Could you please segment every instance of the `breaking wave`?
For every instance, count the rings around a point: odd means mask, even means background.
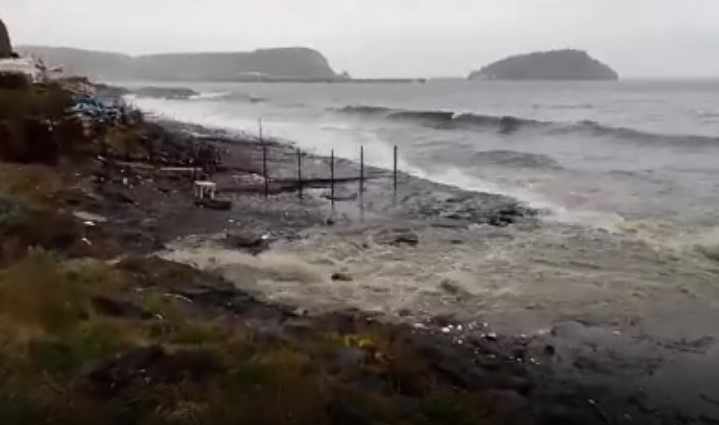
[[[472,157],[473,164],[483,164],[483,163],[508,167],[543,169],[558,169],[562,168],[557,161],[546,155],[508,150],[492,150],[488,151],[482,151],[475,153]]]
[[[189,97],[190,100],[223,100],[228,98],[232,94],[229,92],[207,92],[203,93],[200,93]]]
[[[407,110],[372,106],[360,105],[346,107],[332,110],[336,112],[371,119],[384,119],[399,122],[410,122],[424,126],[442,129],[478,129],[484,131],[493,131],[504,135],[508,135],[530,129],[552,134],[570,134],[579,133],[596,137],[607,137],[641,143],[682,144],[713,146],[719,147],[719,137],[712,137],[697,135],[664,134],[648,132],[631,128],[610,126],[589,120],[574,122],[560,122],[542,121],[512,116],[496,116],[439,110],[433,111]]]
[[[252,103],[257,103],[266,102],[265,98],[244,93],[228,92],[206,92],[190,97],[190,100],[211,101],[234,101]]]

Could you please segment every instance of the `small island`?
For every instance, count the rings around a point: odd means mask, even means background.
[[[512,80],[516,81],[527,80],[561,80],[582,81],[619,80],[619,74],[607,65],[593,58],[585,51],[567,49],[513,56],[491,64],[478,71],[473,72],[469,77],[470,80]]]

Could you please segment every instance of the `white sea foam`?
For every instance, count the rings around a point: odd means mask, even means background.
[[[367,164],[383,168],[391,168],[393,145],[382,139],[375,131],[363,129],[353,123],[338,121],[324,121],[304,122],[270,119],[263,119],[264,136],[293,142],[305,150],[320,155],[328,155],[330,150],[334,149],[336,157],[359,161],[359,147],[363,146],[365,150],[365,160]],[[513,197],[547,213],[547,218],[574,224],[582,224],[600,227],[609,230],[617,230],[617,226],[622,220],[618,214],[593,210],[567,207],[543,197],[540,193],[517,187],[503,187],[495,183],[478,178],[457,167],[447,167],[440,172],[431,172],[404,160],[400,155],[398,166],[401,170],[417,177],[469,190],[501,194]],[[177,100],[142,98],[133,98],[132,102],[145,111],[167,118],[212,127],[240,131],[251,134],[258,134],[258,119],[233,115],[218,103],[196,101],[192,102]]]

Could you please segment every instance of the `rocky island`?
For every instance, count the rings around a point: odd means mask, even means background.
[[[480,70],[474,72],[469,76],[469,80],[572,80],[579,81],[616,80],[620,79],[618,73],[605,64],[593,58],[584,51],[567,49],[518,55],[510,57],[486,66]]]
[[[179,53],[133,56],[122,54],[61,47],[31,46],[21,46],[17,48],[23,55],[41,58],[50,65],[63,65],[68,75],[80,75],[107,80],[218,81],[228,81],[291,80],[295,81],[336,80],[342,78],[331,67],[327,59],[320,53],[312,49],[299,47],[268,49],[262,49],[250,52]]]

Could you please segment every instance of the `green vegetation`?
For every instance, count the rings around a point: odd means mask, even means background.
[[[0,164],[0,265],[23,257],[29,248],[37,246],[49,249],[57,249],[69,252],[77,245],[79,237],[79,226],[62,208],[62,196],[64,192],[61,176],[54,170],[48,167],[40,166],[5,164]]]
[[[383,326],[360,322],[349,332],[340,332],[332,318],[322,319],[300,334],[287,329],[271,333],[227,312],[207,315],[207,308],[172,295],[181,274],[197,278],[200,272],[191,272],[184,266],[153,259],[135,259],[112,266],[93,260],[60,261],[48,253],[35,251],[0,274],[0,331],[4,348],[0,355],[0,423],[106,424],[226,424],[249,423],[286,424],[375,423],[477,424],[494,423],[506,414],[494,408],[498,400],[461,391],[443,383],[410,345]],[[152,319],[109,317],[93,308],[93,298],[99,296],[125,300],[150,311]]]

